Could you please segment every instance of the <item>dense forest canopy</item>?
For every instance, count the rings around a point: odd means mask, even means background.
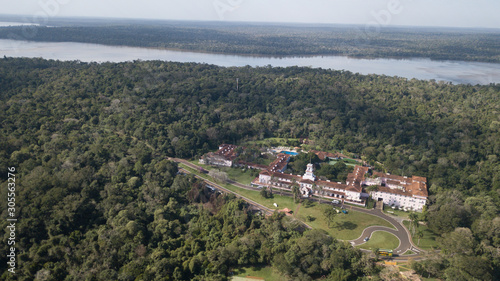
[[[77,42],[146,47],[166,48],[221,53],[278,56],[337,55],[370,58],[428,58],[438,60],[447,60],[500,62],[500,31],[493,29],[480,30],[472,29],[383,27],[330,25],[314,26],[306,25],[276,24],[188,22],[169,22],[145,21],[132,24],[117,20],[97,21],[93,25],[86,21],[82,22],[61,21],[56,19],[50,23],[50,27],[0,27],[0,39],[9,39],[54,42]]]
[[[428,177],[431,195],[428,211],[424,213],[430,227],[443,236],[441,255],[416,266],[419,273],[451,280],[493,279],[499,276],[500,221],[498,215],[500,200],[500,85],[457,85],[374,75],[365,76],[348,72],[295,67],[283,68],[259,67],[226,68],[203,64],[166,62],[90,63],[4,58],[0,64],[0,179],[7,180],[7,167],[15,166],[19,176],[17,200],[20,219],[18,224],[20,273],[16,278],[27,280],[49,277],[53,280],[111,279],[132,280],[140,276],[145,279],[187,280],[191,278],[224,280],[232,267],[254,264],[268,264],[299,281],[322,276],[347,276],[344,280],[356,280],[360,275],[377,275],[377,269],[357,251],[318,232],[303,232],[292,222],[280,217],[264,219],[247,212],[245,204],[234,199],[212,195],[192,177],[178,175],[176,164],[164,160],[168,156],[193,158],[214,149],[221,143],[235,143],[272,137],[307,137],[323,150],[340,149],[362,155],[371,163],[396,174]],[[471,272],[466,260],[473,260],[480,265]],[[6,268],[5,257],[1,257],[2,270]],[[6,189],[1,188],[2,198],[6,198]],[[1,252],[7,252],[7,245],[2,244]],[[3,216],[7,206],[2,205]]]

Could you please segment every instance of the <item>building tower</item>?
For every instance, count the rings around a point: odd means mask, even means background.
[[[303,179],[306,179],[314,181],[316,180],[316,178],[314,174],[314,166],[311,162],[310,164],[307,164],[307,168],[305,173],[303,177]]]

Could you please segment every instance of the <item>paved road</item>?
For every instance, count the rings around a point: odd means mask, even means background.
[[[194,175],[195,177],[200,179],[204,181],[204,182],[218,190],[219,190],[226,193],[230,193],[236,196],[237,197],[242,199],[246,201],[253,206],[258,208],[258,209],[262,210],[268,214],[272,214],[275,210],[269,208],[241,195],[237,193],[227,189],[221,186],[216,183],[206,179],[197,175]],[[190,171],[180,168],[178,169],[186,173],[191,173]]]
[[[394,255],[403,255],[408,249],[418,254],[412,255],[407,255],[403,257],[396,258],[398,259],[418,258],[421,252],[423,251],[412,244],[409,231],[397,220],[392,217],[385,214],[379,209],[367,209],[349,205],[347,208],[379,217],[389,222],[395,228],[391,228],[380,226],[372,226],[365,229],[359,238],[350,241],[353,246],[361,245],[366,242],[362,240],[366,237],[371,237],[372,234],[377,231],[386,231],[396,236],[400,242],[399,246],[393,250]],[[222,190],[236,195],[236,196],[245,200],[253,205],[269,212],[273,212],[275,211],[260,204],[231,191],[203,178],[196,176],[215,186]],[[183,159],[175,158],[169,158],[169,159],[186,165],[191,168],[198,170],[200,169],[200,167]],[[233,181],[229,181],[229,183],[241,188],[257,191],[261,189]],[[294,196],[285,192],[283,196]],[[309,198],[313,200],[318,201],[316,198]],[[305,224],[308,228],[312,228],[306,224]]]
[[[363,240],[366,237],[370,237],[374,231],[385,231],[390,233],[394,235],[399,239],[400,243],[398,247],[392,251],[397,255],[402,255],[408,250],[415,248],[410,241],[410,235],[406,228],[398,222],[393,218],[388,216],[378,209],[367,209],[352,207],[358,211],[373,215],[383,219],[387,221],[397,229],[393,229],[385,227],[370,227],[364,230],[362,236],[352,241],[355,246],[365,243]]]
[[[399,239],[400,245],[392,251],[396,255],[403,255],[406,251],[411,250],[418,254],[408,256],[417,256],[422,250],[413,245],[410,239],[410,234],[405,227],[404,227],[397,221],[389,216],[386,215],[379,210],[374,210],[358,209],[356,210],[371,214],[386,220],[387,221],[397,228],[397,231],[396,229],[380,226],[372,226],[365,229],[362,234],[358,239],[352,240],[350,241],[353,246],[362,245],[360,244],[367,243],[363,240],[367,237],[371,238],[372,234],[377,231],[383,231],[388,232],[396,236]]]
[[[275,212],[275,210],[267,207],[237,193],[223,187],[216,183],[206,179],[197,175],[194,175],[195,177],[200,179],[211,186],[217,189],[226,193],[230,193],[234,195],[238,198],[240,198],[244,200],[252,206],[256,208],[265,212],[266,214],[271,215]],[[181,159],[169,158],[171,160],[183,163],[194,169],[198,169],[199,167],[193,164]],[[303,221],[297,220],[299,222],[309,229],[312,229],[312,227]],[[255,189],[238,183],[237,184],[241,187],[249,189]],[[179,169],[186,173],[191,173],[190,171],[181,168]],[[260,189],[254,188],[258,191]],[[183,161],[176,161],[181,160]]]

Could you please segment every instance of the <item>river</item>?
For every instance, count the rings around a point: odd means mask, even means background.
[[[374,74],[404,77],[410,79],[434,80],[450,82],[456,84],[481,84],[500,83],[500,64],[475,62],[455,61],[435,61],[428,59],[358,59],[340,56],[270,57],[216,54],[133,47],[110,46],[94,44],[66,42],[41,42],[10,40],[0,40],[0,56],[13,57],[39,57],[50,59],[66,61],[71,60],[79,60],[85,62],[120,62],[138,60],[157,60],[181,62],[192,62],[212,64],[226,67],[235,66],[265,66],[270,65],[276,67],[301,66],[307,67],[340,70],[347,70],[355,73],[366,74]]]

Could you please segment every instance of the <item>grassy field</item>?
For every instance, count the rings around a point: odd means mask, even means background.
[[[410,212],[406,212],[401,210],[395,210],[393,209],[389,206],[384,205],[384,213],[390,216],[395,216],[400,217],[406,219],[408,219],[408,214],[409,216]]]
[[[224,187],[263,205],[274,210],[288,208],[293,211],[293,216],[314,228],[323,229],[329,233],[333,237],[343,240],[352,240],[357,238],[361,235],[363,230],[367,227],[375,225],[385,226],[393,228],[391,224],[380,218],[367,214],[355,211],[347,207],[348,214],[339,213],[329,228],[323,211],[327,208],[334,208],[329,204],[323,204],[313,203],[311,207],[306,207],[302,204],[298,204],[293,201],[293,198],[285,196],[280,196],[278,190],[274,190],[273,198],[263,198],[258,191],[248,190],[227,184],[220,184]],[[181,163],[180,166],[207,179],[212,180],[208,175],[199,173]],[[312,221],[307,221],[308,214],[315,219]],[[274,205],[275,202],[278,206],[277,209]]]
[[[225,168],[221,170],[225,172],[226,172],[229,178],[240,183],[248,185],[254,180],[260,171],[259,170],[256,174],[251,170],[247,169],[235,168]]]
[[[262,278],[266,281],[284,281],[288,280],[270,267],[242,267],[244,268],[239,268],[234,270],[234,276],[241,277],[245,277],[249,276],[254,277],[258,277]]]
[[[372,234],[372,235],[369,241],[361,245],[355,246],[358,248],[366,249],[368,250],[372,250],[376,248],[383,249],[391,249],[393,250],[399,246],[399,240],[397,237],[390,233],[382,231],[377,231]]]
[[[391,224],[384,220],[374,216],[348,209],[348,214],[338,213],[329,228],[326,218],[323,211],[328,208],[334,208],[328,204],[321,204],[315,203],[313,207],[308,208],[301,206],[298,212],[294,215],[304,222],[308,215],[314,218],[314,221],[306,222],[312,227],[326,230],[332,237],[343,240],[351,240],[359,238],[365,228],[374,225],[386,226],[393,228]]]
[[[416,254],[416,253],[410,250],[408,250],[404,253],[402,254],[405,255],[409,255]]]
[[[424,235],[420,240],[419,244],[419,239],[416,235],[412,235],[412,239],[414,244],[418,247],[425,250],[436,249],[438,246],[436,240],[438,236],[429,230],[427,226],[421,225],[419,225],[415,234],[419,231],[418,230],[422,231]],[[408,221],[403,221],[404,225],[409,229],[410,222]]]

